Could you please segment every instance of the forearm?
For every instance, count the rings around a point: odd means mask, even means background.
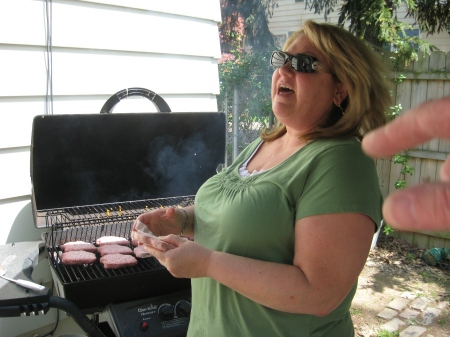
[[[368,216],[357,213],[341,213],[309,217],[296,221],[296,234],[295,253],[292,265],[261,261],[220,252],[212,252],[205,274],[256,302],[271,308],[286,312],[312,314],[320,316],[328,314],[338,306],[345,298],[357,280],[359,275],[365,264],[373,234],[373,222]],[[340,225],[330,225],[336,223]],[[351,242],[347,241],[351,237]]]
[[[328,279],[312,284],[307,278],[300,268],[296,266],[256,260],[220,252],[213,252],[208,264],[207,275],[219,282],[254,301],[271,308],[285,312],[309,314],[323,316],[334,310],[347,294],[351,286],[346,290],[341,287],[341,291],[330,285]]]

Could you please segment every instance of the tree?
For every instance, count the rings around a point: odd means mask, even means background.
[[[425,31],[431,34],[437,33],[445,31],[450,34],[450,1],[434,0],[416,0],[416,9],[409,12],[408,15],[413,16],[420,25],[421,30]]]
[[[414,17],[422,30],[429,34],[433,34],[446,31],[450,33],[450,2],[447,0],[407,0],[403,1],[397,0],[377,0],[363,1],[348,0],[344,4],[340,11],[341,17],[353,14],[351,25],[356,25],[360,27],[364,26],[364,22],[369,23],[364,20],[366,12],[376,12],[382,8],[388,8],[393,13],[404,2],[408,9],[408,16]],[[334,6],[337,4],[337,0],[305,0],[305,5],[318,14],[324,13],[325,18],[334,10]],[[357,19],[362,19],[363,21],[360,25]]]
[[[398,62],[407,62],[418,59],[417,52],[433,50],[433,46],[417,37],[412,36],[408,36],[407,31],[413,29],[413,26],[404,23],[398,20],[397,15],[397,9],[404,3],[408,12],[407,16],[414,17],[419,25],[422,31],[432,34],[450,30],[450,2],[445,0],[371,0],[367,1],[353,0],[346,0],[339,11],[340,14],[338,24],[343,25],[347,23],[350,31],[364,39],[381,48],[384,45],[388,44],[394,47],[398,56]],[[310,9],[314,9],[316,14],[324,13],[325,18],[329,15],[330,11],[334,10],[335,0],[306,0],[306,4]]]
[[[269,65],[269,56],[276,47],[274,38],[268,27],[268,16],[271,16],[277,0],[269,0],[265,1],[259,0],[221,0],[222,22],[219,26],[222,53],[222,57],[219,63],[220,94],[218,98],[219,110],[223,111],[228,103],[228,115],[231,122],[231,105],[234,89],[239,93],[239,131],[240,149],[257,136],[262,128],[266,127],[271,113],[271,101],[270,92],[273,69]]]
[[[239,41],[244,35],[246,40],[246,44],[257,51],[266,50],[274,44],[274,39],[268,28],[268,22],[267,18],[271,16],[275,7],[277,6],[277,0],[221,0],[221,5],[222,23],[219,27],[222,50],[228,50],[230,46],[234,46],[236,42],[234,39],[238,38]]]

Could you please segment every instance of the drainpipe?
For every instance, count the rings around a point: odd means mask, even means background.
[[[236,88],[236,86],[233,90],[233,104],[232,117],[232,121],[233,147],[233,157],[232,155],[233,161],[234,161],[239,153],[238,152],[238,129],[239,125],[238,106],[238,92]]]

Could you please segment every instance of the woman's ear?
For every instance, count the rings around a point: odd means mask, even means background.
[[[340,106],[340,105],[348,95],[348,92],[346,87],[342,82],[338,82],[340,83],[337,83],[334,97],[333,101],[335,105]]]

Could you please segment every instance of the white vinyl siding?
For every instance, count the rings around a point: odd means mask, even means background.
[[[218,27],[221,18],[219,1],[203,0],[186,1],[182,0],[149,1],[143,0],[101,0],[93,1],[53,0],[52,11],[52,32],[53,114],[75,114],[98,113],[108,98],[118,91],[132,87],[141,87],[154,91],[162,97],[174,112],[199,112],[218,111],[216,97],[219,93],[218,60],[221,56]],[[0,230],[0,244],[11,242],[18,210],[26,210],[27,227],[33,227],[30,205],[31,188],[30,169],[30,150],[32,121],[35,115],[45,114],[46,89],[45,0],[0,0],[0,86],[0,185],[0,211],[3,215]],[[155,106],[147,99],[140,97],[132,97],[117,104],[113,112],[156,112]]]

